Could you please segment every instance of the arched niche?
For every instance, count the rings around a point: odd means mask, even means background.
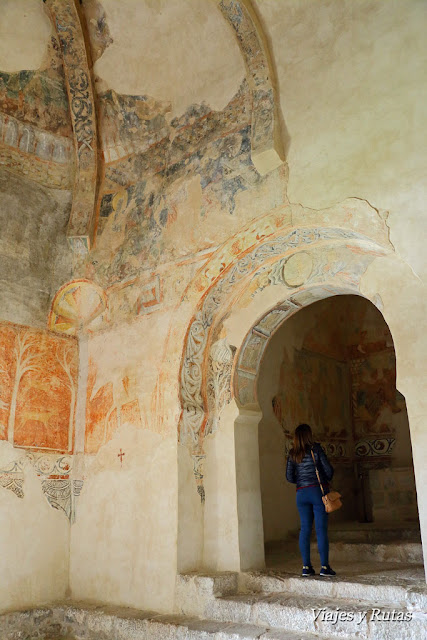
[[[410,348],[411,331],[406,322],[408,300],[412,301],[412,311],[419,320],[425,312],[420,295],[422,286],[386,242],[379,241],[354,230],[324,226],[313,226],[283,230],[251,247],[225,267],[202,296],[186,332],[180,375],[181,416],[179,426],[179,481],[178,570],[236,570],[262,567],[264,558],[261,499],[259,477],[257,428],[261,415],[256,396],[257,371],[267,342],[279,325],[300,309],[318,300],[342,294],[363,295],[381,310],[394,338],[397,361],[398,387],[406,397],[411,431],[422,535],[427,534],[427,498],[420,489],[424,476],[422,458],[416,451],[424,436],[413,430],[411,412],[416,418],[421,406],[419,396],[410,393],[412,372],[421,369],[420,350]],[[248,460],[253,460],[252,473],[248,475],[243,469]],[[412,366],[402,355],[405,349],[412,359]],[[401,281],[402,288],[397,296],[395,283]]]
[[[269,563],[293,550],[299,527],[299,520],[295,503],[295,487],[285,481],[285,468],[287,455],[292,445],[292,433],[297,424],[305,422],[311,425],[316,440],[322,443],[335,470],[334,483],[345,497],[343,508],[332,517],[330,524],[339,537],[344,530],[347,536],[356,531],[382,532],[397,541],[409,537],[415,540],[420,535],[409,428],[405,399],[396,388],[396,361],[392,336],[380,311],[364,296],[340,295],[321,300],[305,307],[279,325],[267,342],[257,373],[256,398],[262,413],[259,428],[260,475],[264,536]]]

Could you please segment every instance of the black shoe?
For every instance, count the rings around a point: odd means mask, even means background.
[[[302,577],[312,576],[315,575],[315,572],[312,566],[310,565],[308,566],[303,566],[302,573]]]
[[[336,572],[328,565],[326,566],[322,566],[319,575],[324,577],[328,577],[336,576]]]

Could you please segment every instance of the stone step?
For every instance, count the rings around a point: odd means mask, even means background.
[[[328,532],[330,541],[357,543],[355,542],[382,544],[386,542],[421,542],[421,536],[418,524],[411,526],[405,523],[399,527],[397,526],[389,527],[385,526],[381,527],[372,523],[357,523],[357,525],[339,526],[330,526]]]
[[[278,594],[282,593],[334,599],[338,602],[340,598],[362,603],[364,607],[382,605],[406,607],[412,611],[427,612],[427,586],[424,580],[424,571],[422,567],[417,567],[417,571],[398,569],[394,569],[392,564],[387,572],[381,563],[361,566],[361,574],[324,578],[317,576],[304,578],[297,574],[272,570],[243,572],[239,574],[231,572],[219,574],[201,574],[197,573],[178,575],[176,586],[176,606],[180,613],[188,615],[206,616],[210,602],[217,598],[242,594]]]
[[[192,574],[178,577],[177,590],[177,606],[182,613],[220,621],[230,621],[237,624],[251,624],[306,633],[317,633],[324,637],[386,638],[390,640],[417,639],[427,637],[427,586],[421,582],[422,568],[413,580],[403,577],[401,569],[378,575],[355,576],[346,578],[304,578],[290,574],[258,572],[243,572],[236,578],[237,574],[202,575]],[[403,616],[410,616],[411,620],[402,621],[385,619],[393,616],[393,610]],[[341,611],[341,619],[333,619],[337,610]],[[320,613],[316,620],[312,610]],[[368,614],[363,618],[365,610]]]
[[[352,602],[341,600],[339,608],[336,600],[325,599],[321,602],[316,598],[297,597],[282,593],[268,596],[257,594],[217,598],[211,601],[212,616],[203,618],[181,615],[166,615],[155,612],[141,611],[128,608],[66,603],[0,615],[0,640],[15,640],[19,638],[44,640],[55,638],[97,640],[317,640],[342,638],[348,640],[420,640],[426,637],[427,625],[427,613],[412,612],[412,620],[400,621],[398,615],[402,612],[398,607],[390,608],[366,609]]]
[[[419,611],[411,611],[405,607],[379,605],[378,607],[364,605],[353,600],[341,598],[337,599],[284,593],[268,594],[247,594],[217,598],[207,603],[206,618],[243,624],[251,624],[273,628],[283,628],[293,631],[316,633],[323,637],[346,637],[351,636],[375,640],[382,638],[389,640],[418,640],[427,636],[427,614]]]
[[[247,640],[324,640],[324,636],[315,633],[279,628],[271,628],[265,625],[259,625],[248,623],[238,623],[201,619],[193,619],[183,616],[161,616],[157,618],[147,621],[145,635],[140,638],[146,640]],[[136,640],[139,636],[131,636],[132,640]],[[122,640],[131,640],[129,637]],[[346,640],[357,640],[350,638]]]
[[[114,607],[57,605],[51,608],[47,607],[0,615],[0,640],[15,640],[19,638],[43,640],[55,638],[66,640],[75,640],[80,637],[89,640],[273,640],[318,640],[325,637],[299,630],[295,631],[259,625],[208,620],[180,615],[164,615],[157,613]],[[346,640],[357,640],[351,637]]]
[[[343,598],[362,602],[374,606],[378,604],[391,605],[397,605],[415,610],[427,611],[427,591],[425,587],[419,587],[410,578],[404,578],[397,572],[388,576],[385,581],[384,575],[378,576],[373,575],[361,576],[338,577],[327,579],[317,576],[306,578],[293,574],[270,571],[271,572],[245,572],[240,574],[238,591],[244,593],[261,593],[265,594],[282,593],[304,594],[310,596],[332,598],[338,599]]]
[[[330,556],[331,560],[342,560],[350,559],[354,562],[361,561],[365,562],[370,560],[378,562],[397,562],[418,564],[422,564],[423,560],[423,553],[421,543],[413,542],[403,542],[395,543],[391,542],[379,544],[368,543],[336,542],[330,542]],[[313,554],[317,554],[317,545],[314,541],[311,546],[311,550]]]
[[[409,564],[423,564],[423,552],[421,543],[408,541],[404,542],[388,542],[376,544],[372,543],[340,541],[330,541],[329,547],[331,564],[337,561],[365,562],[369,561],[380,562],[399,562]],[[294,558],[299,557],[298,540],[288,540],[288,542],[277,544],[273,547],[269,547],[267,554],[267,560],[271,560],[274,564],[275,559]],[[311,542],[311,549],[313,564],[318,556],[318,552],[316,540]]]
[[[421,537],[419,523],[397,523],[390,526],[386,524],[382,526],[376,523],[352,523],[330,523],[328,529],[328,534],[330,542],[366,543],[381,544],[392,542],[397,544],[401,542],[416,542],[421,543]],[[267,550],[275,551],[298,539],[298,529],[288,535],[287,540],[270,541],[266,543]]]

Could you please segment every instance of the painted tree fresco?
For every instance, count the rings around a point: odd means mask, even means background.
[[[15,365],[14,358],[14,349],[15,335],[12,327],[2,326],[0,329],[0,439],[7,439],[7,435],[9,418],[9,412],[12,396],[12,387],[11,382],[14,377],[15,373],[14,369]]]
[[[58,451],[72,451],[73,446],[78,364],[77,342],[73,339],[61,337],[46,331],[36,330],[12,324],[0,324],[0,438],[8,441],[15,446]]]
[[[73,448],[74,425],[77,394],[76,371],[75,354],[73,348],[73,343],[68,343],[70,344],[57,345],[56,354],[56,359],[59,364],[65,373],[67,377],[61,377],[57,379],[64,389],[69,391],[70,395],[70,403],[68,427],[68,449],[70,452]]]
[[[92,359],[89,359],[89,366],[87,388],[86,421],[85,448],[86,453],[96,453],[101,445],[110,440],[117,427],[117,409],[114,405],[113,386],[111,382],[97,387],[97,369]]]
[[[119,426],[129,426],[139,429],[149,429],[158,433],[163,432],[165,413],[164,391],[165,387],[165,377],[162,372],[157,376],[154,386],[148,393],[141,394],[138,384],[140,377],[137,371],[131,368],[122,376],[121,374],[106,381],[99,374],[97,363],[91,356],[89,360],[86,407],[85,452],[89,454],[96,454],[100,448],[112,439]]]

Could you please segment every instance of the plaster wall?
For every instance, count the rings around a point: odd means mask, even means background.
[[[180,550],[179,570],[203,566],[234,569],[241,563],[233,405],[224,411],[218,432],[206,440],[205,507],[199,502],[192,456],[179,444],[179,469],[176,440],[180,414],[179,373],[185,334],[203,296],[233,260],[282,227],[326,225],[382,237],[385,221],[361,197],[388,215],[392,241],[405,260],[370,256],[371,266],[357,257],[364,252],[354,247],[352,268],[343,276],[339,286],[353,286],[363,274],[361,289],[382,308],[395,340],[398,363],[398,388],[407,397],[424,539],[427,531],[427,478],[422,453],[427,447],[425,431],[425,292],[416,275],[425,273],[422,217],[425,198],[421,180],[426,163],[421,154],[424,126],[420,95],[424,64],[424,4],[415,0],[404,7],[398,2],[306,2],[261,0],[256,4],[272,45],[284,117],[290,133],[289,159],[291,200],[311,207],[287,206],[287,166],[282,166],[263,178],[255,170],[250,154],[253,100],[237,43],[214,3],[193,1],[138,2],[105,0],[100,9],[95,2],[84,2],[97,19],[87,24],[92,35],[102,24],[93,47],[99,107],[102,178],[99,188],[97,239],[88,255],[74,253],[73,272],[64,234],[70,206],[70,191],[40,188],[21,176],[13,185],[14,159],[2,183],[6,244],[0,240],[3,319],[44,327],[54,292],[70,278],[86,278],[104,289],[108,303],[96,326],[80,306],[77,316],[88,335],[87,360],[81,364],[78,404],[76,477],[84,481],[76,521],[71,527],[71,589],[74,597],[170,611],[173,605],[177,538]],[[69,110],[57,55],[51,52],[48,80],[36,74],[24,92],[19,72],[1,85],[6,111],[63,136],[70,136]],[[260,313],[289,296],[289,289],[283,282],[270,288],[262,267],[247,283],[246,297],[237,304],[225,334],[238,347]],[[50,510],[41,533],[61,547],[39,568],[38,559],[24,564],[23,582],[36,566],[35,575],[63,595],[65,536],[60,513]],[[49,38],[41,1],[34,1],[34,65],[39,64]],[[250,533],[259,544],[259,497],[255,483],[243,487],[242,500],[256,507]],[[12,70],[29,69],[28,57],[8,56]],[[34,505],[18,517],[25,523],[42,506],[40,495],[34,495]],[[254,428],[242,445],[255,465]],[[333,248],[321,254],[324,266],[340,262]],[[10,23],[24,5],[6,2]],[[50,597],[37,591],[30,577],[28,599]],[[0,491],[10,513],[14,495]],[[353,195],[356,199],[323,211],[319,210]],[[42,93],[39,81],[57,91]],[[19,593],[9,606],[22,606]],[[45,560],[49,545],[45,545],[39,557]],[[33,96],[45,96],[32,108]],[[259,216],[273,211],[267,222]]]
[[[262,501],[260,479],[260,466],[259,435],[258,428],[260,417],[259,412],[241,412],[235,422],[236,471],[237,503],[239,528],[240,569],[264,569],[264,533],[262,525]]]
[[[80,498],[78,519],[71,529],[70,562],[70,583],[72,596],[77,599],[118,604],[156,611],[170,611],[173,606],[176,568],[177,457],[176,438],[166,437],[129,424],[121,426],[113,440],[104,447],[93,461],[87,460],[85,485]],[[121,448],[125,455],[121,464],[118,454]]]
[[[0,188],[2,195],[0,202],[0,298],[1,310],[0,319],[36,327],[45,327],[53,295],[62,282],[71,276],[71,254],[66,243],[65,233],[71,202],[70,192],[44,188],[29,181],[12,175],[6,171],[0,170]]]
[[[216,434],[208,438],[206,444],[206,460],[204,465],[205,497],[203,525],[203,567],[210,571],[239,570],[241,566],[241,559],[239,549],[239,536],[242,508],[238,503],[240,493],[239,478],[239,463],[236,456],[238,450],[236,429],[237,409],[235,405],[231,404],[225,410],[221,418],[221,424]],[[193,476],[190,488],[195,493],[195,482]],[[243,478],[248,477],[243,472]]]
[[[178,408],[173,384],[168,387],[168,366],[160,371],[162,349],[166,341],[170,318],[168,314],[157,315],[156,324],[146,316],[135,323],[102,333],[91,338],[88,343],[89,374],[85,400],[86,408],[86,421],[84,446],[86,453],[81,455],[85,482],[79,501],[79,516],[71,527],[70,566],[71,592],[74,598],[113,603],[160,611],[170,611],[173,606],[176,567],[178,482],[176,424]]]
[[[205,103],[215,110],[223,109],[236,92],[245,75],[244,63],[235,38],[214,2],[209,0],[202,4],[196,0],[164,0],[136,2],[132,0],[122,0],[119,4],[113,0],[104,0],[102,4],[111,39],[111,43],[96,62],[95,72],[98,77],[98,87],[114,89],[118,93],[134,95],[147,94],[170,103],[169,112],[171,117],[179,115],[194,103]]]
[[[195,488],[194,468],[192,459],[188,448],[179,443],[178,448],[178,515],[177,550],[178,554],[177,563],[177,572],[182,573],[194,571],[203,566],[204,542],[204,507]]]
[[[335,0],[296,2],[292,0],[257,0],[256,5],[270,39],[277,72],[282,111],[290,137],[287,159],[290,169],[288,195],[290,200],[318,210],[351,196],[363,198],[380,210],[389,211],[390,238],[397,251],[424,280],[427,275],[427,265],[425,257],[426,144],[427,116],[424,106],[427,98],[427,83],[423,71],[427,62],[425,31],[427,5],[421,0],[412,0],[408,2],[371,0],[360,2]]]
[[[381,281],[383,313],[392,334],[396,351],[397,367],[397,387],[405,397],[409,420],[421,532],[425,567],[427,563],[426,537],[427,527],[427,495],[426,490],[427,474],[423,460],[423,453],[426,449],[427,441],[425,425],[427,417],[426,395],[423,391],[427,382],[427,374],[425,367],[427,344],[423,336],[426,319],[427,307],[425,288],[414,275],[409,266],[402,261],[396,262],[393,271],[400,284],[397,289],[387,277],[391,264],[390,257],[373,261],[366,271],[361,283],[361,292],[368,296],[372,296],[373,290],[378,289]]]
[[[0,25],[0,69],[9,72],[18,71],[24,69],[38,69],[42,64],[46,55],[50,36],[52,32],[52,26],[44,7],[42,0],[21,0],[17,3],[12,0],[3,0],[2,5],[2,19]]]
[[[51,507],[43,493],[41,483],[31,466],[26,466],[23,485],[24,498],[20,498],[12,492],[1,488],[0,493],[0,569],[2,577],[0,584],[0,611],[14,610],[50,602],[64,598],[68,594],[69,576],[69,521],[64,513]],[[25,455],[24,451],[15,449],[6,442],[0,442],[0,466],[4,468]]]

